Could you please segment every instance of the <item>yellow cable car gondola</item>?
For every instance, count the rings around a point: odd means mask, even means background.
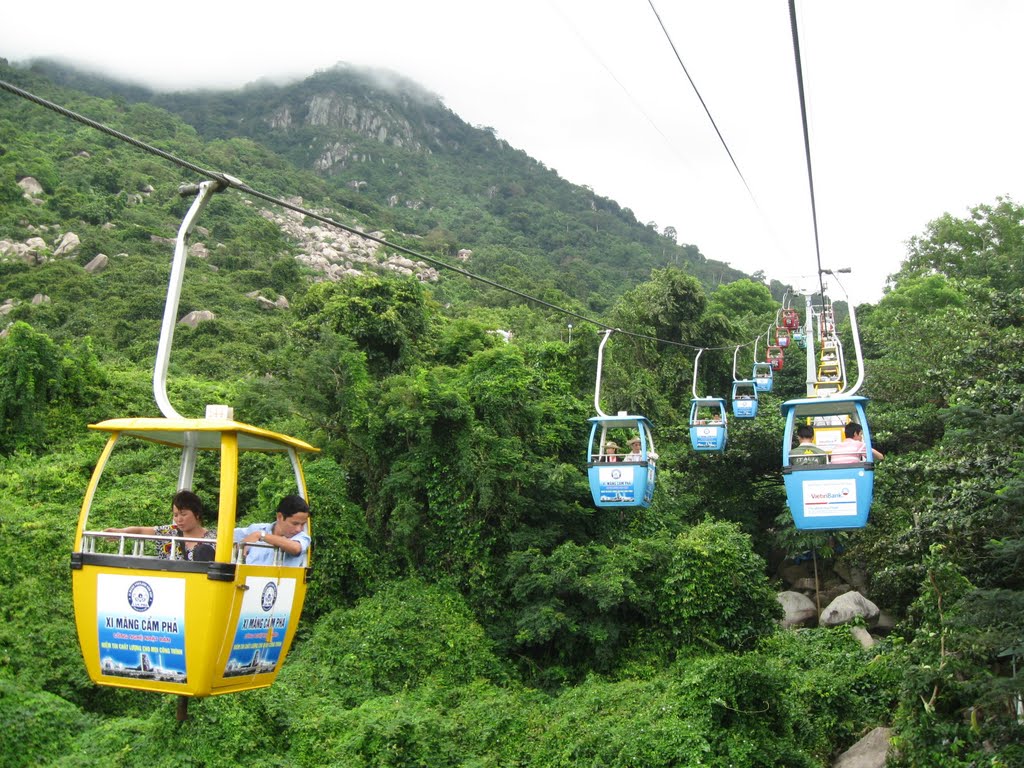
[[[178,718],[186,717],[187,699],[271,686],[291,646],[304,604],[311,552],[297,564],[277,549],[268,557],[262,540],[236,543],[235,526],[251,494],[240,482],[241,476],[256,476],[273,491],[308,499],[300,455],[319,450],[298,439],[236,421],[230,406],[209,405],[203,418],[182,418],[167,397],[167,373],[187,254],[186,239],[195,219],[213,194],[225,186],[220,180],[182,187],[181,194],[197,194],[178,231],[153,378],[153,392],[163,418],[121,418],[89,426],[110,434],[89,482],[80,512],[71,558],[73,596],[78,638],[89,677],[97,684],[179,695]],[[168,534],[132,533],[108,527],[113,523],[124,525],[129,514],[136,523],[143,510],[172,497],[176,491],[191,490],[198,469],[209,486],[201,490],[218,498],[216,544],[212,559],[185,556],[187,545],[200,543]],[[121,488],[119,475],[138,472],[139,457],[145,457],[143,477]],[[129,455],[131,470],[116,466],[120,455]],[[160,458],[169,450],[181,455],[176,464]],[[264,519],[272,515],[269,509],[257,513]],[[281,469],[268,466],[276,456]],[[246,563],[249,552],[262,555]]]
[[[94,471],[82,505],[71,560],[74,603],[79,642],[89,676],[97,684],[198,697],[269,686],[273,682],[292,643],[304,602],[309,561],[304,567],[245,564],[245,547],[233,544],[238,492],[239,458],[248,452],[283,456],[290,461],[298,495],[307,498],[299,454],[318,450],[300,440],[234,421],[226,412],[201,419],[132,418],[108,420],[90,427],[110,435]],[[175,537],[106,532],[102,527],[89,528],[103,473],[115,448],[140,441],[164,446],[172,450],[210,452],[219,458],[219,496],[216,549],[213,561],[196,562],[179,557],[160,558],[150,552],[151,542],[161,544]],[[99,516],[112,514],[108,503],[99,502]]]

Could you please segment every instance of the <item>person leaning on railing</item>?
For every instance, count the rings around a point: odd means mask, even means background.
[[[245,527],[235,528],[233,539],[236,544],[261,544],[265,546],[245,546],[245,563],[252,565],[275,565],[276,549],[282,552],[282,565],[286,567],[305,567],[306,557],[311,541],[306,529],[309,520],[310,512],[307,502],[299,495],[284,496],[277,508],[275,521],[271,523],[258,523]]]
[[[197,561],[212,561],[214,556],[214,546],[205,542],[193,541],[173,541],[177,536],[186,539],[216,539],[216,530],[204,528],[203,523],[205,512],[204,505],[198,496],[191,491],[183,490],[175,494],[172,500],[172,521],[171,525],[149,526],[133,526],[121,528],[106,528],[104,532],[166,537],[168,538],[157,542],[157,557],[164,559],[172,558],[172,548],[176,559],[180,558]]]

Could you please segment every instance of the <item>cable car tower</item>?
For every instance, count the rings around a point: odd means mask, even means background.
[[[274,473],[267,461],[281,461],[282,492],[308,497],[299,455],[319,450],[299,439],[235,421],[230,406],[209,405],[203,418],[185,418],[176,411],[167,396],[167,373],[187,254],[186,241],[197,217],[223,182],[209,181],[181,187],[180,194],[196,195],[178,230],[153,377],[153,390],[162,418],[115,418],[89,427],[109,435],[84,494],[71,555],[72,583],[78,639],[89,676],[95,684],[178,695],[178,719],[187,717],[187,699],[271,686],[291,646],[304,604],[309,566],[285,567],[279,549],[273,565],[246,564],[246,553],[262,544],[241,546],[232,543],[239,503],[240,470],[254,453],[259,455],[261,478]],[[167,558],[156,555],[168,541],[183,542],[182,538],[108,532],[103,529],[113,523],[138,525],[145,500],[166,509],[175,491],[192,488],[199,458],[210,461],[202,466],[218,476],[218,487],[201,489],[206,496],[217,495],[215,552],[212,561],[194,561],[183,555],[184,548],[171,546]],[[149,457],[154,450],[177,453],[177,474],[161,477],[158,469],[147,471],[146,482],[119,486],[117,454],[134,452]],[[148,487],[158,487],[159,500],[144,498]],[[251,511],[262,520],[273,517],[272,509]],[[125,494],[140,504],[137,509],[124,509]]]

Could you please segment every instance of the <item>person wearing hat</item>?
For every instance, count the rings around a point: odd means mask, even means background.
[[[640,436],[635,436],[630,438],[627,442],[630,447],[630,452],[624,456],[624,461],[629,462],[636,462],[638,463],[644,461],[641,447],[642,443]],[[650,462],[654,462],[658,459],[658,455],[652,450],[648,450],[647,459]]]
[[[624,456],[624,461],[629,462],[640,462],[643,460],[641,446],[642,442],[639,436],[632,436],[627,442],[630,448],[630,452]]]
[[[618,462],[620,458],[616,455],[619,450],[619,446],[610,440],[603,445],[604,450],[603,459],[606,462]]]

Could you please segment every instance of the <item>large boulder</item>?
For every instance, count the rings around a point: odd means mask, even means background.
[[[867,572],[862,568],[840,560],[835,565],[835,571],[837,575],[852,587],[864,594],[867,590],[868,578]]]
[[[790,591],[785,591],[777,594],[777,600],[783,606],[784,616],[779,623],[784,628],[789,628],[816,624],[817,610],[815,603],[808,597],[800,592]]]
[[[808,561],[804,561],[800,563],[794,563],[788,560],[777,570],[777,576],[786,584],[796,589],[795,585],[805,579],[810,579],[813,583],[813,571],[812,564]]]
[[[193,310],[179,320],[179,324],[185,325],[192,328],[197,327],[199,323],[215,319],[214,313],[208,310]]]
[[[18,186],[23,190],[23,197],[30,200],[37,198],[44,192],[43,188],[39,182],[31,176],[27,176],[17,182]]]
[[[872,627],[877,621],[880,612],[878,606],[856,591],[851,591],[838,596],[823,610],[819,619],[819,626],[837,626],[849,623],[858,618],[863,619],[868,626]]]
[[[839,756],[833,764],[831,768],[884,768],[889,748],[890,729],[883,727],[877,727],[864,736],[848,750]]]
[[[92,274],[102,271],[106,268],[109,262],[109,258],[104,254],[101,253],[97,255],[85,265],[84,269],[87,273]]]
[[[80,239],[77,234],[70,232],[66,232],[63,236],[54,251],[54,257],[57,258],[69,256],[81,245]]]

